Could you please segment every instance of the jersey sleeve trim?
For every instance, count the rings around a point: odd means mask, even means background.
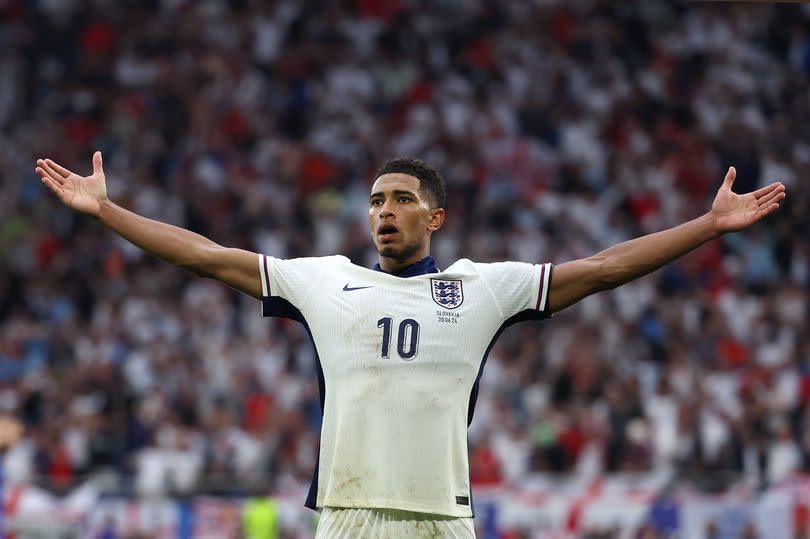
[[[260,254],[259,257],[259,268],[261,277],[262,287],[262,293],[263,297],[268,297],[272,295],[272,288],[270,284],[269,277],[269,273],[267,263],[267,256]]]
[[[546,312],[548,309],[547,299],[548,301],[548,293],[550,286],[552,270],[553,270],[553,264],[549,263],[540,265],[540,275],[538,289],[538,297],[535,309],[541,312]]]

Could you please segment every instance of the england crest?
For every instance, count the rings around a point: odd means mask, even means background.
[[[442,307],[448,309],[454,309],[460,306],[463,301],[463,289],[461,280],[443,280],[430,278],[431,284],[432,297],[435,302]]]

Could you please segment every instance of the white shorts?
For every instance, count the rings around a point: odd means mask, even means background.
[[[475,531],[472,518],[462,518],[423,513],[386,509],[346,508],[323,508],[314,539],[475,539]]]

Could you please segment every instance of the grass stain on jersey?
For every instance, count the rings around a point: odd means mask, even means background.
[[[417,539],[440,539],[444,536],[442,532],[435,521],[417,521],[415,527],[415,531],[418,532]]]
[[[361,489],[361,479],[358,475],[342,482],[336,487],[335,491],[338,492],[345,490],[352,489]]]

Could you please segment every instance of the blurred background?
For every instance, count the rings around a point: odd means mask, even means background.
[[[647,278],[589,299],[543,323],[518,325],[503,335],[489,357],[469,440],[478,536],[483,539],[806,539],[810,501],[810,326],[806,314],[810,273],[808,173],[810,169],[810,7],[799,4],[585,0],[151,0],[1,0],[0,10],[0,412],[23,433],[3,454],[2,535],[9,537],[252,537],[312,538],[316,514],[302,507],[317,455],[320,410],[313,351],[301,325],[261,317],[259,302],[148,257],[92,220],[69,212],[37,181],[34,159],[48,156],[81,174],[90,174],[92,151],[103,150],[110,198],[140,214],[194,230],[222,244],[284,257],[341,253],[368,267],[376,260],[366,221],[367,193],[375,170],[386,158],[407,155],[423,158],[442,172],[449,190],[448,223],[434,238],[433,254],[442,268],[459,258],[557,263],[591,254],[623,240],[681,223],[707,210],[728,166],[737,166],[736,192],[746,192],[779,179],[790,193],[781,210],[751,231],[723,237]]]

